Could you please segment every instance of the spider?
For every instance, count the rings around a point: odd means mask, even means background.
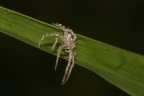
[[[57,56],[55,65],[55,69],[56,71],[60,55],[62,50],[69,55],[66,57],[68,60],[67,67],[66,65],[65,71],[61,84],[65,84],[67,80],[68,80],[72,70],[74,66],[76,53],[75,51],[76,43],[77,36],[71,29],[67,28],[61,24],[55,23],[57,24],[52,24],[55,25],[57,27],[58,27],[63,30],[63,34],[57,33],[59,32],[52,33],[48,33],[42,36],[40,40],[38,42],[38,47],[40,48],[41,43],[43,40],[44,39],[48,37],[55,36],[56,38],[55,37],[55,42],[54,42],[52,47],[52,51],[54,50],[59,39],[63,42],[59,47],[57,51]]]

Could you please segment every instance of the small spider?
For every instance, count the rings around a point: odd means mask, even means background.
[[[55,65],[55,69],[56,71],[60,55],[62,50],[66,53],[68,53],[68,56],[65,58],[68,58],[68,63],[65,70],[64,76],[62,82],[62,84],[65,84],[69,77],[74,66],[76,53],[75,51],[76,43],[77,36],[76,35],[71,29],[67,28],[61,24],[56,24],[58,23],[52,25],[56,25],[54,26],[58,27],[63,30],[63,34],[57,33],[48,33],[42,36],[42,37],[38,43],[38,45],[39,49],[42,41],[42,40],[48,37],[55,36],[56,38],[54,43],[52,47],[52,52],[56,46],[56,45],[58,41],[59,38],[63,43],[59,47],[57,51],[57,56]]]

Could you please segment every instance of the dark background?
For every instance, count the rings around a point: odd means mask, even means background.
[[[73,29],[75,32],[106,43],[132,51],[137,53],[144,54],[144,43],[143,45],[144,37],[143,39],[144,33],[144,2],[137,0],[133,1],[129,1],[123,0],[124,1],[112,0],[77,0],[0,0],[0,5],[40,20],[49,23],[60,23]],[[0,80],[0,96],[7,96],[11,95],[18,96],[76,96],[130,96],[124,92],[116,87],[112,85],[97,75],[86,69],[76,65],[68,82],[63,86],[59,83],[61,82],[65,66],[67,62],[61,59],[59,63],[58,71],[54,71],[55,56],[41,51],[26,44],[15,39],[0,33]]]

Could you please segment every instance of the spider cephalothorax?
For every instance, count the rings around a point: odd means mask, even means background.
[[[66,53],[68,53],[67,59],[68,57],[68,63],[65,70],[64,76],[62,82],[62,84],[66,84],[65,83],[68,79],[74,66],[76,53],[75,51],[76,43],[77,36],[76,35],[71,29],[67,28],[61,24],[56,24],[58,23],[54,24],[56,26],[63,30],[63,34],[61,34],[58,32],[52,33],[48,33],[42,36],[42,37],[38,43],[39,48],[40,46],[40,45],[43,39],[47,38],[48,37],[55,36],[56,38],[56,39],[52,47],[52,50],[54,50],[54,48],[55,48],[58,41],[59,40],[61,40],[63,42],[59,47],[57,51],[57,56],[55,65],[55,69],[56,71],[60,55],[62,50]]]

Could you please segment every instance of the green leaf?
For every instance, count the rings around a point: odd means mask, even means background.
[[[90,70],[99,75],[116,86],[120,88],[128,93],[132,95],[139,96],[143,96],[144,92],[144,57],[140,55],[121,49],[101,42],[97,41],[81,35],[78,35],[78,37],[76,49],[77,54],[76,59],[76,64],[77,64]],[[43,35],[49,32],[61,32],[63,31],[59,29],[54,26],[51,25],[37,20],[27,16],[21,14],[2,7],[0,7],[0,31],[5,34],[9,35],[30,45],[35,47],[38,48],[38,42]],[[40,49],[46,52],[53,54],[50,49],[45,46],[43,46]],[[45,39],[42,43],[42,45],[43,45],[47,44],[51,42],[52,44],[53,40],[51,39]]]

